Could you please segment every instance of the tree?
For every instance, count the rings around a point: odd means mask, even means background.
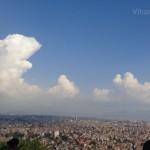
[[[68,141],[68,136],[67,135],[63,135],[62,138],[63,141]]]
[[[46,150],[46,148],[45,148],[40,144],[39,140],[32,140],[28,138],[24,140],[19,141],[21,142],[20,143],[19,149],[22,150]]]
[[[32,140],[29,138],[25,139],[20,139],[19,150],[47,150],[44,146],[40,144],[39,140]],[[8,147],[7,143],[6,142],[2,142],[1,144],[0,142],[0,148],[4,147]]]
[[[0,148],[5,147],[8,145],[4,142],[3,142],[1,143],[0,144]]]
[[[96,146],[96,142],[94,141],[92,141],[88,144],[91,145]]]

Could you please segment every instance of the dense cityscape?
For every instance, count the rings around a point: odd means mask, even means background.
[[[68,117],[46,116],[21,116],[9,115],[3,116],[3,114],[0,118],[0,142],[4,142],[10,139],[15,136],[20,137],[24,139],[30,138],[31,140],[38,139],[43,146],[47,149],[52,150],[91,150],[95,149],[102,150],[142,150],[142,145],[146,140],[150,139],[150,122],[146,121],[122,120],[108,120],[92,119],[72,117]]]

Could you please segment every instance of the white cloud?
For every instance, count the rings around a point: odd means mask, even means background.
[[[126,74],[125,72],[123,79],[120,74],[117,74],[115,78],[113,79],[113,83],[118,87],[120,87],[126,89],[134,89],[139,88],[139,83],[137,79],[136,79],[132,73],[128,72]]]
[[[129,72],[128,72],[124,74],[124,77],[121,77],[121,75],[117,74],[113,81],[115,86],[117,90],[118,91],[119,91],[125,95],[126,95],[126,97],[131,99],[133,100],[137,100],[143,102],[150,103],[150,82],[146,82],[143,84],[138,81],[137,78],[135,78],[133,74]]]
[[[64,75],[61,75],[58,80],[58,85],[57,85],[53,87],[48,90],[48,93],[55,96],[56,97],[61,97],[65,98],[68,97],[72,97],[76,96],[79,92],[79,90],[77,86]]]
[[[113,90],[105,89],[99,89],[95,88],[93,92],[96,97],[101,101],[103,100],[104,101],[108,100],[110,101],[121,100],[140,101],[138,102],[150,103],[150,82],[146,82],[143,84],[142,84],[136,79],[132,73],[128,72],[126,73],[125,73],[123,77],[119,74],[117,74],[113,80],[113,81],[115,88]]]
[[[14,35],[8,35],[4,40],[0,40],[0,61],[1,59],[0,68],[0,93],[2,93],[11,96],[15,96],[27,93],[29,93],[27,94],[37,92],[41,89],[38,86],[34,85],[30,85],[24,82],[24,80],[22,77],[23,73],[32,68],[32,64],[28,61],[28,58],[34,54],[41,46],[34,38],[30,37],[26,37],[22,35],[16,34],[12,34]]]
[[[1,59],[0,68],[0,94],[13,97],[13,98],[31,96],[36,96],[40,94],[42,95],[46,95],[45,98],[46,98],[47,91],[36,85],[31,85],[25,82],[22,76],[27,71],[32,68],[32,65],[28,60],[32,55],[40,49],[41,45],[41,44],[37,42],[35,38],[31,37],[27,37],[22,35],[16,34],[11,34],[13,35],[8,35],[4,40],[0,40],[0,61]],[[58,85],[55,86],[51,88],[49,88],[49,97],[54,96],[58,96],[59,94],[59,98],[70,97],[74,97],[79,91],[75,84],[71,81],[69,81],[65,75],[61,75],[58,80]]]

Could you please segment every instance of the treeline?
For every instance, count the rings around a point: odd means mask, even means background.
[[[26,139],[19,139],[20,142],[19,143],[18,150],[48,150],[38,141],[40,140],[35,139],[37,140],[29,138],[28,138]],[[7,144],[8,143],[4,142],[0,144],[0,148],[5,147],[7,147]]]

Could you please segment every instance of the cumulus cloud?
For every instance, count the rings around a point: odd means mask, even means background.
[[[47,90],[43,89],[40,87],[36,85],[32,85],[25,82],[22,76],[26,72],[30,69],[32,68],[32,64],[28,60],[32,55],[40,49],[41,45],[35,38],[31,37],[27,37],[22,35],[16,34],[11,34],[13,35],[9,35],[5,38],[6,39],[0,40],[0,61],[1,59],[0,68],[0,93],[1,95],[5,95],[13,97],[24,96],[33,96],[41,94],[41,95],[45,95],[47,94]],[[75,84],[71,81],[69,81],[65,75],[61,75],[58,80],[58,85],[48,89],[49,96],[59,95],[59,98],[70,97],[74,97],[78,92],[79,91]]]
[[[53,87],[48,90],[48,93],[56,96],[57,97],[62,97],[64,98],[69,97],[73,97],[79,93],[79,90],[77,86],[64,75],[61,75],[58,80],[58,85],[57,85]]]
[[[126,73],[125,73],[123,77],[119,74],[117,74],[113,81],[114,84],[117,90],[118,92],[118,90],[129,98],[135,100],[137,100],[143,102],[150,103],[150,82],[140,83],[137,78],[135,78],[133,74],[129,72],[128,72]]]
[[[32,68],[32,64],[28,61],[28,58],[34,54],[41,46],[42,45],[38,43],[35,38],[31,37],[26,37],[22,35],[16,34],[12,34],[14,35],[8,35],[4,40],[0,40],[0,58],[1,62],[0,67],[0,93],[6,94],[12,96],[16,96],[19,94],[32,93],[37,92],[41,89],[38,86],[34,85],[30,85],[26,83],[22,77],[23,73]]]
[[[95,88],[93,92],[96,97],[100,100],[107,101],[105,100],[109,101],[118,100],[132,100],[141,102],[150,103],[150,82],[140,83],[137,78],[135,78],[133,74],[129,72],[128,72],[123,75],[125,76],[121,76],[120,74],[117,74],[113,80],[114,85],[114,89],[113,90],[105,89],[101,89]]]

